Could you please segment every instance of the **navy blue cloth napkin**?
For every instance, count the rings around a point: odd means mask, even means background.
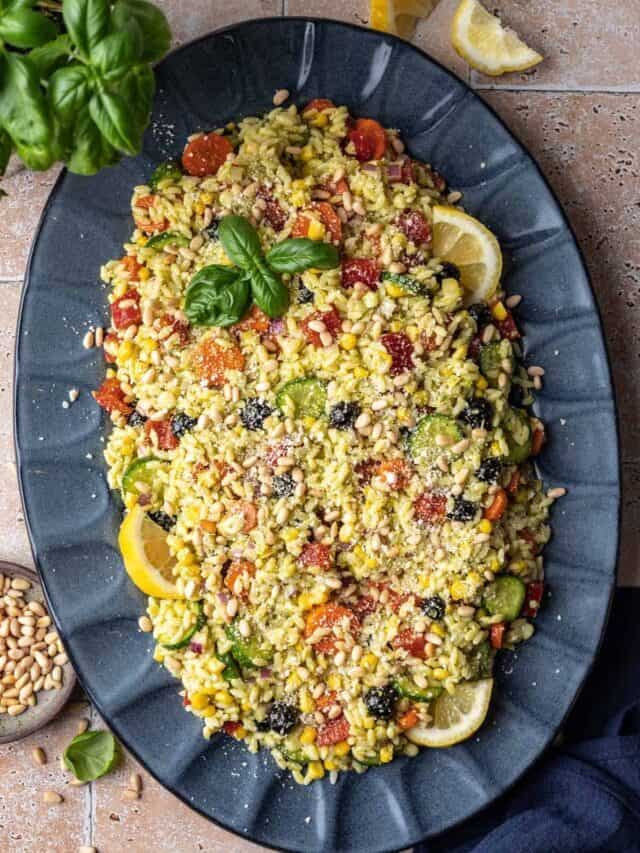
[[[616,590],[611,618],[601,653],[582,693],[564,729],[562,745],[553,748],[533,770],[511,791],[489,808],[460,826],[416,848],[417,853],[640,853],[640,588]]]

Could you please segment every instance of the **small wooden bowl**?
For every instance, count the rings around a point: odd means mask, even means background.
[[[12,717],[7,714],[0,715],[0,744],[4,744],[24,738],[49,723],[60,711],[66,703],[76,683],[76,677],[70,662],[63,666],[63,680],[61,689],[42,691],[37,693],[37,703],[18,716]],[[44,594],[36,572],[16,564],[0,561],[0,574],[11,577],[20,577],[29,581],[33,586],[24,593],[26,601],[35,600],[46,605],[44,599]]]

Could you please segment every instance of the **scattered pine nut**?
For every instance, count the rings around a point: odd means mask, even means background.
[[[547,497],[554,500],[564,496],[567,494],[567,489],[563,487],[558,487],[547,490]]]
[[[139,799],[140,795],[138,791],[127,788],[122,792],[122,796],[124,800],[134,800]]]
[[[95,340],[94,331],[90,330],[83,336],[82,344],[85,349],[90,349],[94,347]]]
[[[273,99],[273,106],[280,106],[289,98],[290,94],[289,90],[285,89],[280,89],[275,92]]]
[[[43,792],[43,800],[46,804],[53,805],[61,804],[63,801],[63,797],[58,793],[54,791],[48,790]]]
[[[79,847],[77,853],[97,853],[97,848],[96,848],[92,846],[86,846],[84,845]]]
[[[142,791],[142,779],[139,773],[132,773],[129,780],[130,788],[138,792]]]
[[[76,734],[78,735],[86,732],[89,727],[90,723],[88,719],[82,717],[78,722],[76,729]]]

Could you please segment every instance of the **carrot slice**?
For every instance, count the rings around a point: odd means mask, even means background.
[[[331,100],[324,98],[315,98],[310,101],[305,107],[303,111],[303,115],[309,111],[314,110],[320,112],[327,109],[335,108],[335,104]]]
[[[383,157],[386,149],[386,134],[383,127],[377,121],[367,118],[359,118],[355,122],[352,128],[349,132],[348,137],[355,147],[357,159],[361,161],[378,160]]]
[[[484,510],[483,517],[490,521],[495,521],[500,519],[506,510],[508,503],[507,493],[504,489],[500,489],[495,495],[493,500],[490,506]]]
[[[198,137],[187,144],[182,155],[182,165],[189,175],[204,176],[216,174],[225,161],[227,157],[233,150],[231,143],[227,138],[216,133],[209,133]]]

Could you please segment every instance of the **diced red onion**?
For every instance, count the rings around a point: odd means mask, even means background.
[[[260,675],[261,679],[267,679],[271,676],[272,672],[271,668],[266,667],[262,669],[261,668]]]
[[[280,317],[271,321],[269,331],[272,334],[280,334],[284,332],[285,326],[284,322]]]
[[[388,181],[391,183],[397,183],[402,182],[403,178],[402,172],[403,168],[403,162],[394,162],[389,164],[386,169]]]
[[[218,602],[225,607],[229,600],[229,596],[227,593],[223,592],[219,592],[218,594],[217,592],[217,596]]]
[[[375,164],[371,163],[365,163],[361,167],[363,171],[372,174],[378,174],[378,168]]]
[[[203,650],[203,645],[200,643],[195,642],[191,642],[189,646],[190,650],[196,654],[202,654]]]

